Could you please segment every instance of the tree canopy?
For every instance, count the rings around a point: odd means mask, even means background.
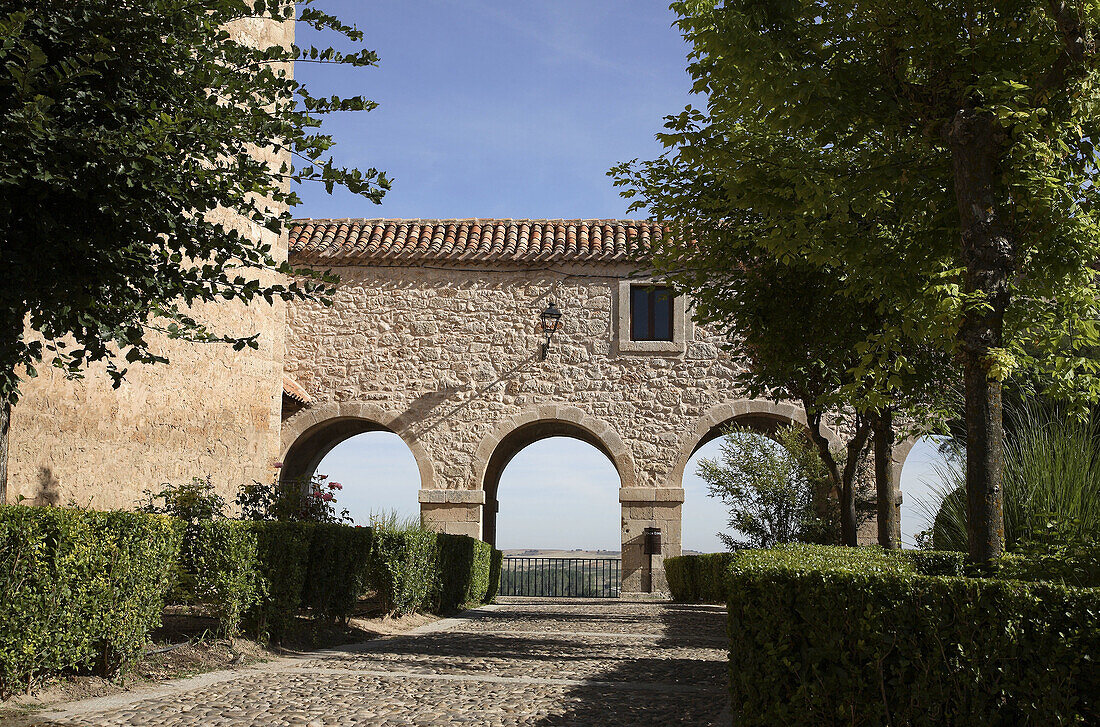
[[[21,374],[34,376],[40,360],[77,375],[91,362],[103,360],[118,383],[128,363],[164,361],[151,345],[150,332],[194,341],[222,341],[240,348],[256,345],[255,337],[210,330],[192,314],[194,305],[224,299],[253,300],[327,295],[332,280],[289,269],[256,234],[262,228],[279,233],[299,199],[291,183],[318,182],[331,189],[338,184],[377,203],[390,185],[384,173],[339,167],[329,155],[334,139],[318,130],[324,113],[372,109],[373,104],[362,98],[315,97],[288,72],[293,61],[365,66],[376,63],[376,53],[249,43],[231,30],[252,32],[262,23],[294,23],[295,5],[289,0],[46,0],[34,3],[0,0],[0,270],[0,400],[15,402]],[[363,33],[299,0],[297,21],[361,42]],[[270,158],[288,151],[294,164],[271,163]],[[260,275],[262,270],[297,274],[291,279]],[[24,337],[25,323],[36,335]]]
[[[885,327],[860,346],[859,377],[882,381],[881,395],[904,388],[907,373],[920,380],[923,364],[907,353],[914,343],[957,357],[964,373],[971,452],[970,506],[984,510],[974,522],[972,554],[981,559],[999,553],[1000,380],[1019,369],[1040,373],[1046,391],[1082,403],[1100,394],[1100,360],[1096,356],[1100,296],[1094,262],[1100,258],[1096,182],[1097,80],[1095,36],[1100,2],[953,0],[948,2],[687,0],[672,4],[691,49],[689,71],[707,106],[668,117],[662,140],[670,151],[657,159],[612,170],[640,206],[674,225],[695,250],[672,245],[661,263],[670,272],[692,266],[722,275],[723,249],[833,270],[845,294],[881,313]]]

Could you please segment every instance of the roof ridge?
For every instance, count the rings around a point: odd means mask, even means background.
[[[304,223],[363,223],[367,222],[380,223],[407,224],[418,223],[422,224],[443,223],[482,223],[517,224],[537,222],[558,223],[585,223],[589,224],[604,223],[637,224],[656,225],[665,223],[653,220],[626,218],[445,218],[393,218],[385,217],[333,218],[311,218],[305,217],[292,219],[291,224]]]
[[[295,263],[325,265],[417,264],[470,262],[494,264],[615,263],[648,258],[667,231],[664,223],[647,220],[612,219],[510,218],[413,219],[408,218],[303,218],[292,221],[289,238],[290,255]]]

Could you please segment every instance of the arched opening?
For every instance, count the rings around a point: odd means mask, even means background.
[[[411,451],[398,435],[387,430],[378,430],[354,435],[334,446],[323,458],[317,468],[317,472],[328,476],[329,480],[341,483],[343,488],[337,499],[338,509],[346,509],[356,523],[367,524],[372,513],[382,514],[395,513],[400,520],[420,520],[420,509],[418,498],[420,476],[415,459]]]
[[[531,444],[515,455],[502,472],[498,488],[495,536],[497,547],[507,551],[526,549],[553,551],[619,552],[620,547],[619,509],[619,479],[614,467],[605,455],[589,444],[569,437],[551,437]]]
[[[899,487],[903,496],[900,515],[903,547],[917,547],[917,535],[931,528],[940,500],[941,492],[947,485],[941,481],[940,471],[948,466],[947,460],[939,448],[945,437],[933,435],[918,438],[904,459],[899,480]]]
[[[804,424],[794,419],[795,409],[789,406],[774,406],[764,402],[750,402],[756,410],[721,418],[729,413],[721,408],[702,422],[693,448],[682,453],[671,484],[682,486],[684,490],[684,500],[681,510],[681,549],[685,551],[706,552],[720,552],[727,549],[718,533],[737,536],[728,525],[729,509],[720,497],[709,495],[707,483],[697,474],[702,459],[721,460],[722,437],[731,428],[736,427],[751,430],[755,436],[771,440],[774,446],[782,446],[774,441],[780,428],[793,425],[804,428]],[[826,435],[832,438],[831,431]]]
[[[483,518],[483,540],[498,546],[498,513],[500,509],[499,490],[506,469],[527,447],[543,440],[552,440],[543,446],[532,449],[518,460],[514,472],[510,470],[505,483],[518,493],[527,493],[525,508],[530,513],[532,524],[537,519],[552,523],[557,519],[560,526],[565,520],[552,517],[550,513],[533,510],[540,500],[547,506],[559,497],[553,510],[559,510],[564,518],[573,517],[574,524],[591,519],[591,515],[607,510],[606,536],[592,532],[592,542],[619,542],[619,518],[618,495],[622,477],[610,449],[594,433],[574,423],[563,421],[538,421],[519,427],[503,438],[496,446],[486,466],[483,484],[486,497]],[[593,447],[610,464],[601,470],[598,461],[587,455]],[[562,543],[563,547],[579,547],[579,544]],[[571,538],[582,531],[572,530]],[[517,547],[532,547],[532,543]],[[598,503],[605,507],[593,507]]]
[[[389,428],[375,421],[360,417],[334,417],[306,429],[294,440],[284,455],[280,476],[285,480],[308,480],[317,472],[341,483],[345,488],[337,499],[339,509],[347,508],[357,523],[367,522],[371,512],[397,511],[401,516],[414,517],[419,515],[417,495],[426,475],[424,457],[418,457],[415,449]]]
[[[732,534],[728,524],[728,510],[722,500],[709,494],[707,484],[698,473],[700,463],[704,459],[719,459],[722,439],[714,438],[696,450],[688,461],[683,477],[684,501],[682,508],[682,549],[684,553],[692,552],[709,553],[725,551],[726,547],[717,533],[721,532]]]

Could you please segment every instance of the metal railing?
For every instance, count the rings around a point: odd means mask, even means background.
[[[621,560],[617,558],[552,558],[530,557],[505,557],[502,564],[499,594],[506,596],[574,597],[613,598],[619,596],[621,580]]]

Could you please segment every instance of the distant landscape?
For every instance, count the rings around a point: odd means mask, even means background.
[[[609,597],[618,596],[620,587],[621,567],[619,550],[551,549],[504,549],[505,560],[503,565],[499,591],[500,595]],[[685,550],[683,554],[696,554],[696,551]]]
[[[573,549],[569,550],[561,549],[507,549],[502,551],[505,557],[528,557],[551,558],[621,558],[621,550],[593,550]],[[685,549],[681,552],[685,555],[700,554],[699,551]]]

